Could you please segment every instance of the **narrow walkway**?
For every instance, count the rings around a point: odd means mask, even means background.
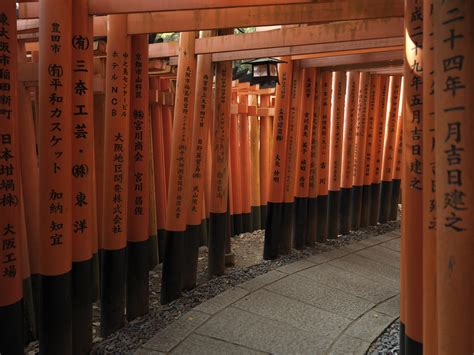
[[[199,305],[148,341],[134,354],[265,354],[364,354],[373,340],[399,315],[399,263],[400,237],[398,232],[391,232],[304,259],[280,268],[241,284]]]

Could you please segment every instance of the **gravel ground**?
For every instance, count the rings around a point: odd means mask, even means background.
[[[371,355],[376,354],[399,354],[399,340],[400,322],[398,318],[372,343],[367,353]]]
[[[162,329],[166,327],[185,313],[201,303],[232,287],[282,266],[306,257],[341,247],[350,243],[386,233],[400,228],[400,221],[394,221],[386,224],[368,227],[323,243],[316,243],[315,247],[299,251],[293,250],[291,254],[282,256],[275,260],[267,261],[262,259],[263,250],[264,230],[260,230],[249,233],[245,233],[232,239],[232,249],[235,254],[236,265],[226,269],[226,274],[218,278],[208,279],[207,274],[207,247],[201,247],[199,255],[198,266],[197,287],[191,291],[183,292],[182,297],[167,305],[160,305],[161,264],[154,270],[150,272],[150,311],[148,315],[127,323],[123,328],[105,339],[100,337],[100,304],[93,304],[93,347],[92,354],[128,354],[132,353]],[[38,342],[30,344],[27,350],[27,354],[35,354],[38,350]]]

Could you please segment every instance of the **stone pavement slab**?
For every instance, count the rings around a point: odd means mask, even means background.
[[[310,267],[315,266],[315,263],[312,262],[307,259],[303,259],[280,267],[276,269],[277,271],[282,272],[288,274],[292,274],[294,273]]]
[[[171,354],[176,355],[180,354],[185,355],[197,355],[201,354],[212,355],[220,355],[224,354],[229,355],[252,355],[269,354],[224,341],[195,334],[191,334],[187,339],[172,350]]]
[[[193,309],[210,315],[211,315],[216,313],[235,302],[249,293],[249,291],[239,287],[233,287],[214,297],[202,303]]]
[[[369,347],[371,343],[363,340],[346,335],[342,335],[334,344],[328,354],[333,355],[361,354],[364,354]]]
[[[396,317],[392,317],[375,311],[369,311],[353,323],[351,325],[345,332],[345,334],[368,342],[371,342],[381,334],[385,328],[389,326],[391,322],[395,320]]]
[[[357,255],[360,255],[372,260],[376,261],[380,263],[388,265],[398,269],[400,268],[400,253],[383,247],[378,245],[356,252]]]
[[[380,246],[393,250],[393,251],[400,252],[400,239],[398,238],[399,239],[394,239],[380,244]]]
[[[276,270],[273,270],[241,284],[239,284],[239,287],[243,288],[249,291],[254,291],[264,286],[272,283],[282,278],[287,276],[287,274]]]
[[[348,254],[348,252],[340,249],[336,249],[326,252],[325,252],[311,256],[306,259],[307,260],[315,264],[320,264],[339,258]]]
[[[392,317],[398,317],[400,313],[400,296],[398,295],[378,305],[374,308],[374,310],[380,313],[382,313]]]

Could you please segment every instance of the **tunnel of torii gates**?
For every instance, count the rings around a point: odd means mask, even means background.
[[[162,262],[161,303],[169,303],[196,285],[198,246],[208,245],[208,276],[221,276],[233,261],[231,235],[265,228],[264,259],[271,259],[357,229],[397,219],[399,198],[402,204],[401,271],[401,354],[471,354],[474,350],[474,182],[474,118],[474,1],[454,0],[361,0],[357,1],[263,0],[170,1],[42,0],[30,3],[0,0],[0,354],[21,354],[26,343],[38,338],[41,354],[89,353],[92,345],[92,302],[100,301],[102,336],[107,336],[148,311],[148,272]],[[279,83],[271,89],[232,79],[232,60],[279,57]],[[149,43],[149,33],[180,31],[179,43]],[[277,29],[234,35],[236,27],[278,25]]]

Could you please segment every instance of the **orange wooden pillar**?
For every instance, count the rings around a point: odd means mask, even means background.
[[[359,229],[360,225],[363,205],[362,204],[364,169],[365,146],[367,129],[367,122],[368,106],[370,83],[370,75],[365,72],[360,73],[358,100],[357,118],[356,131],[356,137],[354,151],[353,187],[352,204],[352,211],[351,226],[353,230]]]
[[[251,186],[252,182],[251,173],[251,164],[250,141],[250,120],[248,113],[238,114],[239,123],[240,141],[240,153],[239,160],[241,164],[238,172],[241,176],[242,213],[242,224],[243,232],[252,232],[251,203]],[[246,112],[248,109],[248,94],[239,95],[239,107],[242,107]]]
[[[230,117],[230,156],[232,167],[232,183],[230,186],[232,189],[233,201],[233,213],[232,217],[233,233],[236,235],[243,233],[242,210],[242,197],[241,180],[242,176],[240,173],[241,158],[240,154],[239,121],[237,114],[231,114]],[[233,91],[231,94],[231,104],[237,104],[237,92]]]
[[[297,155],[299,140],[299,117],[301,109],[301,96],[303,87],[302,76],[303,71],[300,67],[299,62],[293,63],[291,86],[291,90],[290,107],[288,119],[288,125],[286,141],[286,159],[284,179],[284,191],[281,222],[281,236],[279,248],[281,254],[289,254],[291,251],[295,219],[295,189],[296,183]]]
[[[216,87],[215,110],[213,128],[212,157],[212,166],[210,212],[210,225],[208,247],[209,252],[208,259],[208,270],[209,276],[213,276],[222,275],[225,270],[226,239],[228,226],[228,170],[229,145],[231,96],[232,74],[232,62],[220,62],[217,64],[216,77]]]
[[[328,231],[328,203],[329,157],[329,143],[330,125],[331,107],[332,85],[332,73],[328,71],[322,73],[322,88],[321,92],[322,98],[320,112],[321,121],[320,136],[320,140],[318,145],[319,155],[319,163],[317,172],[318,190],[318,197],[317,218],[318,224],[317,237],[317,241],[322,242],[326,240]]]
[[[261,208],[260,183],[261,185],[260,176],[260,156],[259,152],[260,140],[260,127],[256,109],[257,109],[258,100],[257,95],[250,95],[249,102],[252,112],[249,107],[250,133],[250,141],[251,163],[251,182],[250,180],[251,188],[251,206],[252,226],[252,230],[261,230]]]
[[[274,125],[271,144],[269,190],[267,210],[267,217],[265,227],[265,236],[263,256],[265,260],[273,259],[278,257],[281,234],[282,204],[283,206],[286,157],[286,144],[288,128],[288,119],[290,104],[290,89],[292,77],[292,70],[293,64],[289,57],[280,58],[288,63],[283,63],[278,66],[280,83],[276,88],[275,114],[273,124]]]
[[[293,246],[297,249],[304,249],[308,238],[308,218],[307,213],[308,209],[309,187],[309,176],[311,153],[311,138],[313,118],[315,85],[316,83],[316,68],[306,68],[302,70],[301,81],[302,90],[299,99],[298,125],[297,136],[298,136],[297,143],[296,172],[295,179],[295,213]]]
[[[363,166],[363,182],[362,201],[361,220],[360,227],[367,227],[369,224],[371,207],[371,184],[373,176],[374,166],[375,162],[372,153],[376,135],[375,128],[376,123],[377,107],[376,103],[379,99],[378,92],[380,81],[377,76],[371,75],[369,91],[367,123],[366,139]]]
[[[404,319],[401,320],[404,343],[406,354],[422,354],[422,255],[423,233],[423,173],[422,169],[423,145],[422,133],[423,111],[423,85],[422,81],[423,69],[422,63],[423,25],[422,17],[423,9],[423,0],[406,0],[405,5],[405,56],[404,75],[405,81],[403,137],[403,151],[404,157],[402,171],[402,223],[401,260],[401,303],[403,302]]]
[[[423,185],[423,216],[423,248],[422,252],[423,260],[422,266],[423,274],[423,323],[423,352],[436,355],[438,351],[438,336],[436,274],[437,263],[436,238],[437,221],[436,216],[436,175],[435,162],[436,158],[435,147],[435,117],[434,46],[433,18],[434,0],[424,0],[423,5],[423,32],[430,35],[423,36],[423,100]],[[403,122],[399,120],[399,126]]]
[[[265,227],[267,213],[267,209],[270,169],[269,165],[270,155],[270,150],[271,128],[272,120],[271,116],[260,116],[259,124],[260,124],[260,164],[260,181],[261,223],[261,228]],[[260,95],[260,108],[269,108],[271,103],[270,95]]]
[[[398,108],[397,121],[397,127],[395,145],[394,158],[393,165],[392,186],[392,192],[390,202],[390,209],[389,213],[388,220],[391,221],[397,220],[400,200],[401,188],[401,172],[403,144],[402,136],[403,132],[403,107],[404,93],[402,88],[400,95]],[[404,79],[402,76],[401,84],[401,88],[405,87],[404,86]]]
[[[434,54],[436,167],[436,214],[437,218],[436,241],[436,280],[437,296],[438,354],[470,354],[474,352],[474,309],[473,305],[474,287],[473,271],[474,267],[474,221],[472,210],[474,203],[474,163],[472,155],[474,148],[474,107],[473,103],[474,91],[474,72],[472,63],[474,59],[474,3],[470,1],[442,1],[436,0],[434,16]]]
[[[308,232],[307,245],[313,247],[317,239],[317,228],[318,224],[317,215],[317,190],[318,186],[317,181],[318,157],[319,153],[318,146],[320,138],[320,110],[322,98],[321,94],[322,86],[322,78],[320,73],[317,73],[314,89],[314,104],[312,120],[312,125],[310,149],[311,149],[308,186],[309,190],[308,199],[308,210],[307,214],[308,222]]]
[[[350,229],[352,198],[352,183],[353,171],[355,130],[359,84],[360,72],[349,71],[347,74],[347,80],[345,106],[344,119],[344,126],[342,146],[341,189],[340,218],[340,234],[348,234]]]
[[[93,19],[89,14],[87,0],[72,0],[72,12],[74,16],[72,20],[72,114],[72,131],[68,140],[72,140],[72,266],[72,310],[73,352],[78,353],[88,353],[92,346],[92,322],[93,278],[92,266],[93,240],[97,240],[96,219],[94,204],[94,157],[93,84]]]
[[[0,84],[4,99],[0,103],[0,206],[1,220],[0,224],[2,245],[0,253],[0,353],[11,354],[23,354],[24,339],[23,318],[22,259],[27,256],[22,254],[22,209],[20,193],[21,189],[20,146],[18,129],[19,111],[17,74],[17,54],[16,1],[8,0],[0,3],[0,25],[4,34],[1,39],[2,45],[0,67],[0,73],[9,73],[9,77],[3,74],[0,78]]]
[[[387,113],[387,124],[385,134],[385,138],[383,154],[382,177],[380,210],[379,223],[387,223],[391,207],[392,191],[392,181],[393,177],[394,157],[396,148],[397,122],[399,108],[399,104],[401,84],[401,76],[392,76],[390,78],[388,94]]]
[[[123,326],[125,304],[126,252],[128,223],[127,214],[128,209],[129,149],[130,94],[131,42],[126,32],[126,15],[109,15],[108,22],[106,96],[105,110],[104,169],[102,220],[101,286],[101,334],[106,336]]]
[[[172,133],[173,129],[173,106],[164,104],[162,107],[163,133],[164,149],[165,172],[166,184],[166,193],[168,193],[169,187],[170,162],[171,156]],[[160,80],[160,88],[162,92],[172,93],[172,87],[171,80],[165,78]]]
[[[130,115],[129,130],[130,134],[129,147],[128,221],[127,238],[127,278],[126,299],[127,317],[129,321],[148,313],[149,307],[148,295],[149,295],[148,277],[149,266],[148,235],[150,208],[150,185],[149,162],[150,158],[149,123],[149,109],[148,50],[148,35],[136,35],[131,38],[131,79],[130,102]]]
[[[156,194],[155,173],[154,159],[153,144],[153,136],[151,108],[149,106],[150,113],[148,118],[149,124],[148,122],[149,131],[145,132],[148,142],[150,155],[148,161],[149,183],[150,187],[149,196],[149,202],[150,206],[149,210],[148,239],[147,243],[149,268],[150,272],[158,265],[159,261],[158,231],[157,218],[157,207]],[[146,81],[150,84],[149,88],[151,89],[151,84],[148,76]]]
[[[178,69],[176,89],[176,96],[174,110],[174,118],[171,151],[170,169],[167,208],[164,258],[163,265],[161,291],[161,303],[166,304],[179,297],[182,288],[183,258],[184,239],[186,234],[187,214],[187,207],[185,190],[189,182],[189,164],[191,156],[191,151],[190,147],[191,141],[192,121],[194,109],[194,98],[196,73],[195,32],[182,32],[180,35],[179,46]]]
[[[187,229],[184,247],[183,281],[183,289],[191,289],[195,287],[196,283],[198,256],[202,226],[202,214],[204,195],[204,175],[206,167],[206,161],[209,135],[208,133],[212,118],[211,105],[212,97],[213,68],[211,54],[197,56],[196,89],[192,127],[190,172],[191,178],[191,183],[185,187],[187,196],[185,200],[189,202],[187,221]],[[210,31],[202,31],[200,37],[207,37],[211,35]]]
[[[340,206],[341,194],[340,190],[341,184],[341,172],[343,127],[344,123],[344,110],[346,87],[346,72],[337,71],[333,73],[331,114],[330,135],[329,162],[328,204],[328,239],[336,239],[339,233],[340,211]]]
[[[371,187],[371,197],[369,225],[377,225],[379,218],[382,171],[383,149],[385,135],[386,119],[386,108],[388,88],[388,83],[389,77],[381,74],[380,79],[376,75],[373,80],[380,81],[379,97],[376,102],[377,108],[377,113],[375,119],[374,132],[374,140],[372,156],[374,160]]]
[[[72,123],[73,111],[71,110],[72,86],[71,58],[72,54],[72,0],[44,0],[39,5],[40,16],[39,35],[40,50],[39,57],[39,118],[39,170],[40,192],[40,231],[41,235],[40,254],[42,282],[41,289],[40,324],[40,352],[46,354],[68,354],[72,352],[72,329],[71,278],[72,256],[72,202],[71,177]]]
[[[164,131],[163,126],[164,120],[162,116],[164,109],[161,105],[153,104],[151,108],[152,134],[153,157],[154,163],[155,197],[156,202],[157,222],[158,252],[159,252],[158,259],[161,264],[164,258],[164,243],[166,224],[166,217],[167,213],[166,208],[167,201],[166,180],[165,152],[164,145]],[[160,89],[160,79],[156,77],[149,78],[150,85],[150,89],[155,90]]]

